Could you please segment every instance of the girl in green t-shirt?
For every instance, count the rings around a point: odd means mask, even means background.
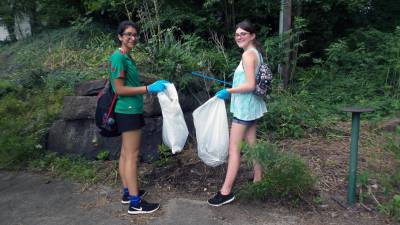
[[[119,161],[119,171],[124,189],[121,203],[129,204],[128,214],[135,214],[150,213],[157,210],[161,206],[157,203],[148,203],[140,199],[147,193],[143,190],[139,190],[137,178],[137,166],[141,137],[141,128],[145,125],[143,115],[143,94],[150,93],[155,93],[165,90],[165,84],[169,81],[159,80],[147,86],[141,86],[139,79],[139,74],[135,64],[129,54],[138,42],[139,34],[139,30],[137,25],[130,21],[124,21],[119,24],[118,31],[118,38],[121,44],[119,48],[110,57],[110,78],[112,87],[118,98],[114,112],[118,129],[122,134],[122,138],[121,151]]]

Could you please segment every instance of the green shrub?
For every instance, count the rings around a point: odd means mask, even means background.
[[[0,85],[0,130],[0,168],[19,167],[25,165],[30,160],[40,157],[43,153],[43,148],[46,134],[51,124],[57,117],[62,107],[62,97],[71,93],[74,86],[81,81],[100,77],[106,75],[106,70],[103,65],[113,48],[111,36],[103,33],[95,27],[87,29],[87,33],[79,33],[70,28],[45,31],[38,35],[9,45],[3,48],[2,56],[7,57],[7,62],[1,65],[5,69],[0,71],[1,78]]]
[[[182,34],[179,40],[175,37],[175,33],[180,31],[176,28],[164,29],[160,36],[153,36],[148,42],[143,45],[138,45],[137,51],[135,57],[138,57],[138,61],[143,65],[142,71],[149,74],[153,74],[160,78],[166,79],[172,82],[181,90],[187,92],[189,89],[193,91],[203,89],[201,79],[193,77],[190,73],[193,71],[200,71],[205,70],[209,72],[217,72],[213,74],[217,77],[222,76],[223,78],[227,68],[231,68],[227,62],[224,54],[213,49],[205,42],[196,35],[188,35]]]
[[[392,200],[390,202],[388,206],[389,211],[389,215],[393,217],[395,221],[400,222],[400,194],[395,194],[397,195],[394,195]]]
[[[279,95],[274,95],[271,101],[267,101],[268,114],[267,112],[258,123],[263,137],[281,138],[286,137],[302,137],[307,131],[311,131],[315,129],[323,129],[323,119],[320,113],[317,103],[311,104],[306,103],[300,95],[292,95],[288,92],[283,92]]]
[[[28,161],[40,156],[43,152],[43,144],[48,128],[60,112],[62,96],[66,94],[62,89],[54,92],[25,90],[21,90],[9,93],[0,98],[0,127],[3,127],[0,131],[0,168],[4,168],[19,167],[27,163]]]
[[[171,151],[166,145],[162,144],[158,146],[159,159],[155,162],[157,166],[164,166],[169,165],[167,164],[171,162],[172,153]]]
[[[239,195],[247,199],[264,199],[269,196],[273,197],[282,198],[297,199],[302,196],[308,194],[312,191],[315,180],[305,162],[298,156],[292,153],[289,153],[278,151],[276,146],[268,142],[263,141],[258,143],[253,147],[246,145],[243,148],[244,153],[243,158],[252,166],[253,160],[261,164],[263,168],[263,177],[262,181],[255,183],[250,183],[246,185],[240,190]]]
[[[392,115],[400,110],[399,98],[400,92],[400,27],[394,33],[385,33],[375,30],[357,30],[351,35],[336,42],[331,44],[327,50],[327,60],[316,59],[316,66],[302,70],[297,74],[298,82],[293,90],[296,97],[299,97],[302,102],[307,105],[315,105],[318,112],[323,118],[333,118],[337,117],[347,119],[349,115],[340,112],[340,108],[347,106],[372,107],[376,112],[362,115],[364,119],[379,118],[386,117]],[[302,96],[301,93],[308,93]]]
[[[103,161],[108,159],[110,154],[111,153],[107,150],[102,150],[96,155],[96,159],[99,160],[103,160]]]
[[[385,149],[390,151],[394,153],[398,161],[399,159],[400,161],[400,126],[397,126],[396,129],[397,130],[393,133],[388,134],[386,140],[384,147]]]

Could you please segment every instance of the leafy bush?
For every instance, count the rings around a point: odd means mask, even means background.
[[[57,118],[61,108],[63,96],[70,94],[74,85],[84,80],[100,77],[106,74],[103,64],[113,48],[111,36],[101,32],[94,26],[82,34],[70,28],[43,32],[37,36],[17,42],[3,49],[2,55],[7,55],[7,62],[3,65],[4,69],[0,71],[2,79],[0,83],[0,125],[2,129],[0,133],[0,168],[18,167],[24,165],[30,160],[40,156],[43,152],[43,148],[47,131],[53,120]]]
[[[110,153],[109,151],[104,149],[105,150],[101,150],[96,156],[96,159],[99,160],[103,160],[103,161],[108,159],[110,154]]]
[[[385,144],[384,148],[394,153],[398,161],[399,159],[400,161],[400,126],[397,126],[395,132],[387,135],[387,140]]]
[[[171,151],[166,145],[162,144],[158,146],[158,149],[159,159],[155,162],[157,166],[164,166],[168,165],[171,161],[172,153]]]
[[[22,90],[6,94],[0,98],[0,127],[2,127],[0,134],[0,168],[20,167],[30,160],[40,156],[43,153],[44,139],[51,122],[55,119],[60,111],[62,97],[67,93],[62,90],[58,90],[54,92],[40,91],[28,91]]]
[[[375,113],[365,114],[362,116],[367,119],[384,117],[392,115],[400,110],[398,99],[400,95],[400,27],[393,33],[385,33],[375,30],[360,30],[356,31],[351,35],[336,42],[331,44],[327,50],[327,60],[315,59],[316,65],[310,68],[302,70],[298,75],[298,82],[297,87],[293,89],[298,96],[305,104],[318,106],[316,109],[323,118],[332,118],[336,117],[349,118],[345,113],[340,113],[340,108],[347,106],[371,107],[375,109]],[[302,93],[307,93],[307,95],[298,95]]]
[[[400,222],[400,196],[398,193],[396,196],[395,194],[393,198],[388,205],[389,215],[393,217],[395,221]]]
[[[149,74],[154,74],[159,77],[169,80],[175,84],[180,90],[196,89],[201,90],[203,87],[199,84],[201,79],[195,78],[189,73],[193,71],[205,70],[209,72],[215,71],[217,77],[225,72],[220,69],[227,69],[226,61],[223,54],[209,48],[206,43],[197,36],[193,35],[181,35],[181,39],[178,40],[175,36],[175,32],[178,32],[177,28],[165,29],[160,35],[162,36],[154,36],[144,45],[138,45],[138,61],[142,64],[146,64],[142,71]]]
[[[269,196],[281,198],[285,198],[296,199],[311,192],[314,184],[315,180],[305,162],[298,156],[291,153],[282,152],[277,150],[276,146],[268,142],[258,142],[254,147],[244,146],[243,150],[244,152],[243,158],[251,165],[255,161],[261,164],[263,168],[263,178],[260,182],[247,184],[240,190],[239,195],[247,199],[264,199]]]
[[[261,131],[261,136],[265,137],[268,136],[272,138],[295,137],[302,137],[307,131],[311,131],[315,129],[323,129],[323,120],[319,112],[318,106],[316,103],[310,104],[304,101],[302,95],[292,95],[288,92],[283,92],[279,95],[273,96],[270,102],[267,99],[267,107],[268,111],[258,123]]]

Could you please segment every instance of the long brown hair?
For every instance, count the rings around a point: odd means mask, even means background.
[[[244,20],[242,21],[236,25],[235,29],[236,31],[239,27],[240,28],[250,33],[251,34],[256,34],[256,30],[253,24],[248,20]],[[261,43],[256,39],[254,39],[253,42],[254,45],[258,51],[259,52],[260,52],[263,58],[267,57],[264,49]]]

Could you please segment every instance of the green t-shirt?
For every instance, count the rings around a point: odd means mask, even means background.
[[[110,64],[110,78],[112,87],[115,92],[114,79],[119,78],[124,80],[125,86],[134,87],[141,86],[139,79],[139,74],[134,61],[128,56],[128,53],[125,53],[118,49],[110,56],[109,62]],[[114,111],[118,113],[127,114],[139,114],[143,113],[143,97],[142,93],[137,95],[129,96],[119,96]]]

